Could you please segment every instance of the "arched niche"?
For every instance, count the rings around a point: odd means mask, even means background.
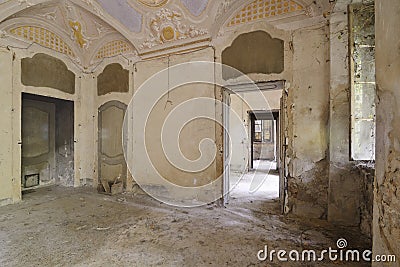
[[[222,53],[222,63],[232,67],[240,71],[245,74],[255,73],[264,74],[280,73],[284,71],[284,40],[272,38],[268,33],[261,31],[253,31],[255,32],[246,33],[239,35],[233,42],[231,46],[225,49]],[[237,74],[224,67],[223,74],[223,78],[226,80],[234,78],[237,78]]]
[[[114,92],[118,92],[122,93],[129,92],[129,71],[124,69],[119,63],[113,63],[106,66],[103,72],[98,76],[97,81],[98,96],[105,95]]]
[[[39,53],[30,58],[23,58],[21,61],[21,81],[23,85],[27,86],[42,87],[46,87],[56,89],[66,93],[73,94],[75,93],[75,74],[69,70],[66,64],[61,60],[46,54]]]

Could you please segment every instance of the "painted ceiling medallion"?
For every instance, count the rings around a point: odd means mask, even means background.
[[[160,7],[165,5],[168,1],[169,0],[138,0],[140,3],[149,7]]]
[[[162,8],[156,13],[154,18],[152,18],[149,25],[150,31],[150,37],[138,48],[142,49],[147,48],[151,48],[155,46],[164,44],[171,41],[180,40],[199,37],[200,36],[205,35],[209,32],[204,29],[198,29],[192,25],[186,25],[182,23],[182,14],[176,11],[174,11],[164,8]]]

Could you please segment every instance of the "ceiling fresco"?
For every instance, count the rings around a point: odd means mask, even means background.
[[[234,31],[235,28],[247,23],[253,23],[260,20],[269,21],[275,24],[289,22],[321,15],[331,4],[329,0],[222,0],[216,1],[204,0],[34,0],[0,0],[0,26],[1,36],[7,33],[30,42],[34,42],[59,52],[66,50],[69,55],[75,55],[77,60],[90,64],[104,57],[109,57],[120,54],[136,54],[140,55],[195,43],[208,42],[213,39],[221,36],[221,32]]]
[[[142,23],[142,14],[140,13],[134,8],[125,0],[96,0],[108,14],[109,13],[112,17],[116,19],[122,24],[128,28],[132,32],[140,32]],[[148,2],[153,2],[151,1],[145,1]]]

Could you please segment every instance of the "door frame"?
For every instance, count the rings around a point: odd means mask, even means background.
[[[52,137],[54,140],[54,161],[53,174],[54,178],[52,183],[45,184],[34,187],[24,188],[22,184],[20,190],[22,191],[49,186],[56,184],[60,184],[60,174],[63,173],[60,169],[62,165],[59,160],[61,158],[65,158],[63,153],[60,157],[59,146],[59,136],[61,124],[66,122],[60,119],[60,114],[65,114],[64,111],[70,111],[71,113],[69,118],[71,123],[70,128],[70,135],[67,144],[71,153],[67,161],[72,162],[73,168],[71,174],[72,180],[68,180],[73,183],[64,186],[75,186],[75,179],[77,175],[76,172],[77,170],[75,166],[76,160],[76,145],[74,140],[76,131],[75,126],[75,114],[76,104],[74,100],[55,96],[49,96],[40,94],[33,92],[21,92],[21,103],[20,134],[21,138],[20,145],[21,145],[20,158],[21,162],[20,167],[21,171],[20,176],[22,182],[22,177],[24,173],[22,167],[23,156],[22,147],[22,131],[24,126],[22,120],[24,101],[32,101],[41,102],[45,104],[50,104],[54,106],[54,123]],[[66,104],[68,109],[64,109]]]
[[[223,146],[223,164],[224,168],[223,177],[223,206],[229,204],[230,197],[229,193],[230,189],[230,163],[229,158],[231,153],[230,148],[229,125],[230,115],[230,111],[231,99],[229,90],[223,89]]]
[[[223,192],[222,201],[224,205],[229,204],[230,196],[229,197],[230,187],[230,165],[228,160],[231,152],[229,145],[229,130],[230,96],[233,92],[235,94],[255,91],[253,82],[251,85],[245,84],[232,85],[227,88],[222,88],[223,92],[223,126],[224,130],[223,139],[223,163],[224,169],[222,190]],[[276,154],[277,166],[279,172],[286,172],[286,163],[281,162],[284,143],[282,140],[283,127],[282,118],[284,116],[282,104],[280,110],[272,110],[273,115],[272,119],[276,122],[275,133],[275,138],[277,150]],[[255,83],[260,91],[282,90],[282,94],[288,93],[285,90],[285,81],[283,80],[276,81]],[[286,191],[281,189],[280,185],[279,191],[280,201],[283,208],[285,201]],[[254,128],[254,124],[249,123],[250,133],[250,146],[252,149],[254,136],[251,136],[253,132],[252,127]],[[251,148],[251,157],[249,156],[249,160],[251,159],[251,164],[247,165],[253,167],[253,152]],[[286,187],[286,183],[280,175],[279,182],[284,184]],[[253,88],[249,90],[246,88]],[[249,118],[250,120],[250,113]]]

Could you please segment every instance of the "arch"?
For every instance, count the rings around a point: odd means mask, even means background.
[[[135,48],[130,42],[125,39],[121,39],[121,36],[117,36],[113,34],[110,36],[106,36],[102,42],[96,46],[91,57],[90,62],[92,64],[103,59],[115,57],[121,55],[134,54],[138,54]]]
[[[17,18],[8,19],[7,21],[0,23],[0,29],[6,32],[8,36],[15,40],[18,40],[28,44],[35,43],[47,49],[49,49],[65,55],[71,58],[76,59],[80,58],[81,54],[79,50],[75,46],[68,35],[61,29],[44,20],[31,17],[27,18],[21,18],[17,17]]]
[[[299,12],[304,12],[304,6],[300,4],[293,0],[256,0],[244,6],[241,10],[231,17],[230,21],[227,24],[228,27],[234,26],[239,24],[248,23],[256,20],[265,19],[270,19],[276,17],[282,17],[287,16],[290,14],[295,14]]]
[[[25,25],[16,27],[9,30],[11,34],[17,37],[23,38],[24,40],[34,42],[42,46],[53,50],[57,52],[65,54],[72,57],[76,57],[71,47],[65,42],[63,38],[51,31],[46,28],[32,25],[25,24]]]
[[[254,5],[255,2],[259,1],[266,2],[270,2],[271,0],[239,0],[233,1],[225,0],[223,4],[222,3],[223,8],[220,7],[213,27],[211,31],[211,36],[216,37],[222,28],[228,24],[230,20],[234,18],[240,13],[245,10],[249,6]],[[289,16],[306,14],[306,10],[313,2],[316,6],[320,0],[315,1],[311,0],[272,0],[274,1],[291,1],[297,5],[302,7],[302,10],[296,11],[292,14],[289,14]],[[251,21],[261,21],[266,18],[270,18],[270,20],[284,18],[288,15],[279,16],[272,19],[271,16],[267,17],[263,14],[261,19],[251,19]]]

